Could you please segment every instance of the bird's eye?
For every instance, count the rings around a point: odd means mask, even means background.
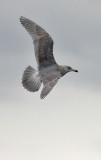
[[[71,67],[68,66],[68,69],[71,70]]]

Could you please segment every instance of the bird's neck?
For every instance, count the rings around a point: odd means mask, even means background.
[[[67,72],[65,68],[65,66],[59,66],[59,70],[61,74],[61,76],[64,76]]]

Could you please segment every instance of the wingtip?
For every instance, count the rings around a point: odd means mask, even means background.
[[[20,19],[25,18],[24,16],[20,16]]]
[[[22,16],[20,16],[19,20],[20,18],[20,22],[24,27],[23,23],[24,24],[25,19],[28,19]]]
[[[20,22],[22,22],[23,16],[20,16],[19,20],[20,18]]]
[[[23,15],[22,17],[21,15],[19,19],[20,19],[20,21],[24,19]]]
[[[46,97],[42,97],[42,95],[40,95],[40,99],[42,100]]]
[[[20,18],[20,22],[21,22],[25,19],[28,19],[23,16],[20,16],[19,20]]]

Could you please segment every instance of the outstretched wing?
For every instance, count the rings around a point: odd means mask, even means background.
[[[49,64],[53,64],[55,63],[56,65],[56,62],[53,55],[53,41],[49,34],[42,28],[38,25],[32,21],[26,18],[22,17],[20,19],[21,24],[25,27],[25,28],[31,36],[33,40],[34,45],[35,55],[38,65],[39,68],[42,65]]]
[[[44,86],[41,93],[40,98],[43,99],[44,99],[53,88],[56,84],[61,76],[59,73],[58,75],[54,75],[53,78],[46,82],[48,83],[44,84]]]

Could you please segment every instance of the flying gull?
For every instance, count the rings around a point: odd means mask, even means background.
[[[25,70],[23,74],[22,81],[23,86],[29,91],[31,92],[35,92],[38,91],[41,85],[42,82],[43,84],[43,88],[40,97],[42,99],[44,99],[56,84],[60,78],[70,71],[78,72],[78,71],[69,66],[63,65],[65,66],[58,65],[55,60],[53,53],[53,43],[54,43],[50,35],[41,27],[32,21],[26,18],[21,16],[20,19],[21,24],[23,25],[28,32],[32,38],[34,46],[36,60],[37,62],[37,70],[30,66],[28,66]]]

